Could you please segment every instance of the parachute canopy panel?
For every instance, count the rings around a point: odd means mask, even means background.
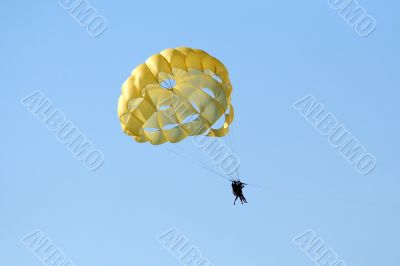
[[[228,70],[221,62],[204,51],[185,47],[173,49],[167,49],[150,57],[142,64],[136,67],[122,86],[121,93],[118,103],[118,114],[123,132],[139,142],[149,142],[155,145],[167,142],[178,142],[189,136],[202,135],[222,137],[228,134],[229,126],[233,120],[233,108],[231,102],[232,87],[229,78]],[[219,127],[214,127],[222,118],[225,122]]]

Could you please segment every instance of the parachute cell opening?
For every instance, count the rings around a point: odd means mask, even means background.
[[[144,128],[145,131],[152,132],[156,132],[161,130],[157,128],[156,128]]]
[[[190,115],[183,120],[182,123],[182,124],[186,124],[191,122],[195,120],[199,117],[199,114],[194,114]]]
[[[221,117],[210,127],[213,129],[218,129],[224,127],[225,121],[225,115],[221,115]]]
[[[176,84],[176,80],[172,78],[169,78],[164,80],[160,83],[160,87],[163,87],[161,88],[172,90],[174,87],[175,89]]]
[[[164,130],[169,130],[175,128],[179,126],[179,124],[168,124],[164,126],[161,128]]]
[[[206,93],[206,94],[215,99],[216,97],[215,93],[210,89],[208,88],[202,88],[202,91]]]
[[[217,75],[216,74],[212,74],[211,77],[215,80],[220,83],[222,83],[222,79]]]
[[[190,101],[191,104],[194,109],[199,113],[201,113],[201,110],[200,109],[194,101]]]
[[[167,110],[168,109],[172,107],[169,105],[162,105],[164,106],[160,106],[159,105],[158,110],[163,111]]]

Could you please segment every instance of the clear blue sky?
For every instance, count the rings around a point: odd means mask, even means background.
[[[361,37],[325,1],[133,1],[89,1],[108,22],[108,28],[99,38],[93,38],[55,1],[3,1],[0,5],[0,64],[2,99],[0,116],[2,120],[0,170],[0,265],[43,265],[20,241],[21,237],[39,228],[77,265],[153,265],[174,266],[180,264],[155,238],[174,225],[215,265],[289,265],[306,266],[314,264],[291,240],[310,227],[349,265],[377,266],[399,266],[398,242],[400,237],[399,104],[400,89],[399,68],[399,2],[360,0],[360,4],[377,20],[377,29],[368,37]],[[247,187],[245,192],[249,202],[246,206],[233,206],[229,183],[163,148],[136,143],[121,132],[116,110],[121,85],[134,67],[161,50],[179,45],[203,49],[221,60],[228,67],[234,89],[233,100],[236,112],[233,131],[235,145],[242,162],[241,175],[247,181],[264,187]],[[376,169],[368,176],[361,175],[292,107],[292,103],[307,94],[315,95],[377,159]],[[21,105],[20,99],[35,90],[41,90],[105,155],[104,165],[96,172],[87,171],[46,127]],[[195,154],[200,152],[188,142],[186,148]],[[197,155],[206,163],[208,158]]]

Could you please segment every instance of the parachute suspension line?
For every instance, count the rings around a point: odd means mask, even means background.
[[[240,181],[239,167],[232,175],[224,174],[226,175],[223,175],[215,171],[208,167],[207,167],[203,164],[198,163],[201,167],[213,173],[223,177],[224,178],[232,182],[233,181]],[[234,153],[233,149],[232,148],[232,144],[230,141],[231,140],[227,138],[227,136],[223,136],[225,137],[221,137],[223,143],[224,142],[229,148],[231,150],[229,151]],[[189,155],[195,160],[200,162],[203,163],[203,162],[188,152],[186,152]],[[178,145],[177,147],[182,151],[185,152],[184,149]],[[228,135],[229,138],[229,133]]]
[[[203,168],[225,179],[226,179],[226,180],[231,182],[235,180],[230,178],[229,178],[219,173],[218,172],[211,169],[207,168],[203,166],[200,166]]]
[[[235,178],[232,174],[230,181],[241,181],[239,176],[237,174]],[[243,184],[254,187],[263,188],[263,186],[252,184],[248,183],[244,183],[243,181]]]
[[[230,128],[230,134],[229,132],[228,136],[231,146],[232,152],[236,154],[237,153],[236,149],[234,133],[233,127]],[[241,166],[239,166],[236,171],[237,172],[237,176],[240,177],[240,171],[239,173],[240,167]]]
[[[233,148],[233,151],[236,153],[235,137],[235,136],[233,128],[231,128],[231,134],[229,134],[229,136],[231,139],[232,144]]]
[[[236,153],[232,144],[231,137],[230,139],[230,134],[227,135],[221,138],[224,144],[229,148],[229,152]],[[239,172],[239,168],[231,175],[232,179],[237,181],[241,178],[238,177],[240,176]]]
[[[231,150],[231,152],[234,152],[232,145],[231,139],[230,136],[231,133],[227,133],[229,134],[226,136],[226,141],[228,144]]]
[[[191,161],[198,166],[211,172],[217,175],[222,178],[223,178],[227,181],[231,182],[233,180],[229,178],[207,167],[193,158],[194,157],[188,154],[190,153],[184,154],[180,154],[166,147],[164,147],[164,148],[172,153],[173,153],[178,156],[185,157]],[[182,156],[185,155],[187,156]]]
[[[193,155],[188,151],[187,151],[182,147],[180,145],[176,145],[173,147],[175,147],[181,151],[181,153],[182,153],[188,157],[190,157],[192,161],[193,161],[199,165],[205,165],[206,163],[204,161]]]
[[[212,169],[208,167],[207,167],[203,164],[204,165],[199,164],[201,167],[213,173],[223,177],[224,178],[232,182],[233,181],[240,181],[240,177],[238,169],[232,174],[223,174]],[[192,158],[196,158],[196,157],[192,155]],[[222,139],[224,139],[226,140],[224,136]],[[180,146],[181,150],[183,150]],[[190,155],[189,151],[188,154]],[[228,143],[227,145],[229,145]],[[199,159],[198,161],[200,161]],[[231,151],[232,153],[232,150]]]
[[[229,147],[230,151],[233,152],[234,152],[233,150],[232,143],[230,141],[229,134],[230,136],[229,132],[228,134],[220,138],[221,140],[222,138],[222,142],[228,147]]]
[[[188,152],[186,152],[188,156],[192,158],[192,161],[196,163],[203,168],[215,173],[216,172],[209,167],[207,167],[205,163]],[[182,147],[177,147],[180,148],[183,153],[185,153],[185,152]],[[229,179],[226,176],[224,177],[227,179]]]
[[[165,149],[174,154],[177,156],[188,159],[190,161],[199,167],[200,167],[224,179],[229,182],[236,181],[240,181],[240,178],[238,177],[234,177],[233,175],[229,177],[218,172],[207,167],[199,162],[195,159],[192,157],[195,157],[188,154],[190,153],[184,154],[180,154],[173,150],[166,147],[164,147]],[[254,187],[263,188],[263,186],[247,183],[245,183],[246,185]]]
[[[233,144],[233,142],[231,138],[231,134],[228,134],[228,139],[230,147],[232,153],[236,154],[236,152],[235,148]],[[240,174],[239,170],[240,168],[240,164],[239,166],[234,173],[234,176],[235,174],[237,180],[240,180]]]
[[[231,141],[230,136],[230,134],[228,134],[228,135],[224,137],[225,142],[226,142],[229,147],[231,152],[234,153],[234,152]]]

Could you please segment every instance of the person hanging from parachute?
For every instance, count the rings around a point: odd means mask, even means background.
[[[243,206],[243,203],[247,203],[247,201],[243,194],[242,188],[243,189],[247,184],[242,182],[239,180],[232,180],[231,187],[232,185],[232,191],[235,197],[234,202],[234,206],[236,202],[238,198],[239,198]]]
[[[118,102],[118,114],[123,132],[138,142],[148,142],[153,145],[159,145],[165,143],[177,143],[188,137],[202,136],[213,138],[220,138],[229,134],[229,126],[233,123],[234,112],[231,100],[232,87],[227,68],[219,60],[202,50],[184,47],[166,49],[150,57],[146,61],[135,68],[122,86],[121,93]],[[239,198],[242,203],[247,203],[242,190],[246,184],[238,180],[233,181],[225,177],[228,181],[232,181],[233,192],[236,197],[235,202]]]

